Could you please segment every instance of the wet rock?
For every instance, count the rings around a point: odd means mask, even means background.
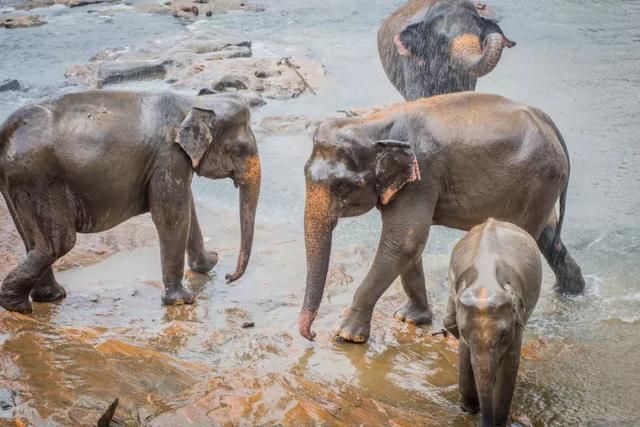
[[[248,322],[244,322],[241,326],[243,329],[252,328],[256,325],[255,324],[253,321],[246,321]]]
[[[253,58],[251,48],[251,41],[226,33],[214,28],[200,29],[191,28],[187,34],[165,39],[157,39],[137,47],[108,49],[95,55],[88,64],[73,65],[67,69],[66,76],[87,86],[99,88],[114,83],[137,79],[163,79],[175,88],[197,90],[205,88],[215,91],[239,91],[241,96],[252,106],[264,105],[266,99],[287,99],[296,97],[304,93],[313,93],[313,87],[319,86],[324,74],[324,69],[320,64],[304,58],[281,60],[273,58]]]
[[[252,52],[250,47],[244,46],[228,46],[223,48],[218,51],[216,51],[210,55],[207,55],[204,59],[211,61],[214,61],[231,58],[235,58],[252,57]]]
[[[226,90],[230,88],[235,88],[236,90],[247,89],[250,83],[248,79],[243,76],[225,75],[212,84],[213,91],[222,91]]]
[[[254,107],[261,106],[266,104],[266,102],[262,96],[258,93],[254,91],[246,90],[241,90],[237,92],[237,93],[249,107]]]
[[[224,13],[233,10],[258,11],[264,10],[263,9],[245,0],[217,0],[213,1],[207,0],[173,0],[169,2],[165,2],[164,6],[168,12],[172,13],[176,17],[193,20],[200,15],[211,16],[214,14]]]
[[[23,16],[0,17],[0,28],[12,29],[21,28],[33,27],[43,25],[46,23],[43,21],[41,16],[35,15],[25,15]]]
[[[97,88],[101,88],[107,85],[132,81],[154,79],[162,79],[166,74],[167,68],[172,62],[168,60],[141,60],[137,61],[99,62],[97,63],[70,67],[65,74],[68,77],[72,77],[84,83]]]
[[[118,1],[116,0],[55,0],[55,4],[64,5],[70,7],[76,7],[95,4],[113,2]]]
[[[0,80],[0,92],[11,91],[16,91],[20,90],[21,87],[19,81],[14,79],[7,79],[5,80]]]
[[[321,122],[321,120],[315,120],[305,116],[292,115],[288,116],[269,116],[264,118],[255,129],[261,134],[267,136],[274,135],[292,135],[308,133],[315,131],[315,129]]]
[[[223,61],[209,61],[194,57],[193,67],[197,66],[198,72],[194,73],[192,69],[173,67],[168,74],[179,82],[177,87],[199,89],[206,86],[209,81],[217,82],[228,76],[233,76],[235,80],[243,82],[243,87],[249,90],[260,93],[263,98],[284,100],[294,98],[305,93],[310,93],[307,85],[300,76],[293,69],[278,63],[278,59],[268,58],[228,58]],[[324,75],[324,70],[322,66],[308,59],[298,59],[297,63],[301,66],[297,70],[307,82],[317,86]],[[256,73],[261,76],[268,77],[256,77]]]
[[[217,92],[215,91],[207,88],[203,88],[198,92],[198,96],[216,94]]]
[[[102,64],[99,68],[97,74],[98,77],[97,84],[99,88],[109,84],[125,82],[126,81],[164,78],[171,61],[164,60],[158,61],[146,61],[124,62],[109,64]]]
[[[102,3],[112,3],[118,0],[27,0],[19,3],[16,7],[18,9],[22,9],[31,10],[29,9],[48,7],[54,5],[62,5],[70,7],[76,7],[95,4]]]

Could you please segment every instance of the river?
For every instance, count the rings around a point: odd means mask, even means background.
[[[450,250],[463,233],[442,228],[433,229],[424,256],[429,297],[434,307],[434,324],[416,329],[393,320],[392,312],[404,300],[397,282],[378,303],[370,341],[364,345],[334,343],[331,338],[340,316],[368,268],[381,229],[378,212],[339,222],[332,258],[334,286],[330,286],[315,325],[319,338],[312,344],[297,336],[296,320],[303,293],[305,268],[302,228],[304,197],[303,166],[311,150],[310,132],[285,135],[258,133],[264,174],[254,255],[246,276],[236,284],[224,285],[223,273],[232,269],[238,242],[236,218],[237,193],[229,183],[198,180],[194,185],[199,204],[208,217],[203,227],[212,248],[220,250],[221,262],[209,280],[192,279],[192,286],[200,291],[197,306],[164,309],[159,304],[157,248],[145,248],[119,253],[95,265],[68,270],[58,275],[70,293],[63,305],[37,307],[33,320],[3,317],[0,345],[13,362],[0,373],[20,384],[15,413],[25,418],[64,424],[108,404],[114,397],[122,397],[121,416],[165,426],[189,416],[194,421],[227,419],[242,424],[324,424],[473,425],[475,419],[458,410],[455,340],[430,336],[441,327],[447,293],[446,274]],[[551,270],[545,267],[542,296],[526,330],[526,346],[512,413],[525,425],[640,425],[640,106],[640,1],[495,0],[490,3],[500,17],[502,30],[519,45],[505,52],[496,70],[479,80],[477,91],[496,93],[541,108],[553,118],[567,140],[572,166],[563,239],[583,270],[588,285],[583,296],[567,297],[554,294]],[[267,117],[293,114],[315,119],[341,115],[336,111],[382,105],[402,100],[381,71],[374,38],[381,20],[403,2],[376,0],[280,0],[266,3],[263,12],[231,12],[196,22],[195,26],[214,26],[238,32],[253,40],[254,54],[262,56],[307,56],[326,66],[326,82],[311,95],[270,103],[252,111],[255,124]],[[83,62],[102,49],[186,31],[173,17],[133,12],[104,17],[81,8],[55,7],[36,11],[47,16],[47,25],[23,30],[0,30],[0,78],[19,78],[30,90],[0,93],[0,121],[18,106],[40,97],[79,89],[62,76],[68,64]],[[159,89],[159,85],[128,83],[123,88]],[[250,317],[256,327],[244,329],[238,325]],[[91,6],[92,11],[125,6]]]

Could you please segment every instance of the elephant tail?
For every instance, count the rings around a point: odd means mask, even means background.
[[[563,225],[566,207],[566,201],[571,171],[571,164],[568,149],[565,140],[557,127],[550,117],[546,113],[536,109],[537,114],[543,122],[550,126],[556,135],[564,153],[567,163],[567,179],[559,199],[559,215],[553,238],[553,249],[558,248],[560,240],[562,227]]]

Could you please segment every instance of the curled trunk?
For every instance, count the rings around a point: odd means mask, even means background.
[[[245,271],[251,254],[253,239],[255,220],[255,216],[259,197],[261,178],[260,162],[258,156],[254,155],[248,159],[246,169],[242,181],[239,187],[240,195],[239,199],[240,209],[241,239],[241,244],[235,272],[226,275],[227,284],[241,277]]]
[[[485,38],[484,43],[484,48],[482,48],[480,38],[476,35],[465,33],[453,39],[451,45],[451,52],[452,60],[467,71],[474,77],[482,77],[494,69],[500,59],[502,51],[505,45],[505,39],[503,35],[497,32],[488,34]]]
[[[307,188],[305,212],[305,241],[307,264],[307,274],[304,300],[299,319],[299,331],[302,336],[310,340],[314,339],[315,333],[310,330],[321,302],[325,285],[331,249],[332,233],[336,220],[331,213],[330,204],[330,195],[328,189],[324,186],[308,183]]]

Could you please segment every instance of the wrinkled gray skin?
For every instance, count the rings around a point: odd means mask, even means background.
[[[507,39],[495,21],[479,15],[474,4],[467,0],[409,0],[384,21],[378,33],[378,50],[382,65],[389,79],[406,100],[411,100],[447,93],[474,90],[478,78],[492,71],[499,61],[504,47],[514,47],[515,43]]]
[[[307,255],[307,277],[305,297],[299,321],[299,332],[307,338],[314,339],[311,327],[323,295],[331,248],[332,232],[339,218],[360,215],[377,206],[382,216],[382,233],[374,261],[365,279],[356,292],[350,310],[337,335],[347,341],[364,342],[369,336],[372,311],[378,299],[399,275],[408,298],[407,303],[396,312],[396,318],[416,324],[430,322],[432,315],[426,295],[422,258],[430,227],[437,224],[466,231],[492,217],[518,225],[532,235],[556,275],[558,292],[580,293],[585,284],[579,267],[569,255],[560,238],[569,174],[569,160],[562,137],[550,118],[539,110],[492,95],[465,92],[439,96],[391,106],[363,119],[334,119],[323,122],[314,136],[314,148],[305,168],[307,191],[305,217],[305,239]],[[560,198],[560,219],[556,220],[553,206]]]
[[[449,278],[450,293],[444,327],[459,339],[459,385],[462,409],[471,413],[481,412],[481,426],[486,427],[507,425],[519,365],[523,329],[539,298],[542,276],[542,267],[536,241],[526,232],[515,225],[491,219],[475,227],[456,244],[450,261]]]
[[[0,290],[0,307],[27,314],[33,310],[28,296],[39,302],[56,301],[67,294],[54,278],[51,265],[74,246],[77,233],[94,233],[108,229],[136,215],[150,212],[159,235],[163,278],[165,289],[162,299],[165,304],[193,303],[195,296],[182,285],[186,249],[189,267],[200,274],[210,271],[217,262],[217,253],[206,251],[198,223],[191,189],[192,173],[214,179],[230,177],[240,189],[241,245],[236,272],[228,275],[227,280],[235,280],[243,274],[250,256],[260,181],[259,159],[255,138],[249,126],[249,111],[242,103],[229,96],[184,97],[169,93],[156,94],[128,92],[90,91],[71,94],[21,108],[8,118],[0,129],[0,188],[16,226],[24,242],[27,254],[23,261],[5,277]]]

